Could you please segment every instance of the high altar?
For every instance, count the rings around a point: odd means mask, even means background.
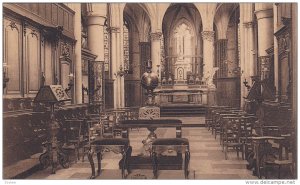
[[[161,105],[178,104],[188,104],[209,105],[216,105],[215,88],[209,88],[208,85],[204,84],[184,85],[161,85],[155,90],[156,96],[155,102]]]
[[[164,74],[161,79],[160,84],[154,91],[155,95],[155,102],[160,105],[181,104],[186,104],[211,105],[216,105],[216,99],[215,94],[216,88],[212,81],[214,72],[218,69],[214,68],[210,75],[205,74],[203,77],[201,67],[202,59],[201,57],[189,56],[180,56],[178,57],[172,57],[168,59],[164,68],[162,68]]]
[[[166,34],[167,38],[165,40],[167,49],[165,50],[166,56],[162,57],[160,73],[160,85],[153,91],[156,95],[155,100],[156,103],[161,105],[172,104],[187,104],[210,105],[215,105],[216,101],[215,92],[216,88],[212,81],[216,69],[209,69],[213,71],[203,71],[203,59],[200,46],[200,41],[196,39],[197,37],[197,31],[190,24],[184,21],[179,21],[179,24],[174,25]]]

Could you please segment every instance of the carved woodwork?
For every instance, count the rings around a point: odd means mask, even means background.
[[[283,20],[284,26],[279,30],[275,33],[275,35],[278,41],[278,67],[279,69],[278,74],[279,84],[278,91],[279,101],[288,102],[290,102],[291,98],[292,75],[291,60],[291,56],[290,58],[291,52],[291,30],[290,19],[286,18],[283,18]]]

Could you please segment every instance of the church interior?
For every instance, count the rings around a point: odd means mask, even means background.
[[[298,22],[297,3],[111,3],[3,3],[2,31],[3,35],[2,68],[3,77],[2,172],[2,179],[50,180],[99,179],[186,179],[206,180],[227,179],[231,180],[246,179],[297,179],[297,60]]]

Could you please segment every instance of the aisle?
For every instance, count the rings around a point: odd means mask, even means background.
[[[182,136],[188,138],[190,143],[191,156],[190,167],[190,179],[256,179],[256,177],[252,176],[252,172],[246,169],[247,162],[241,159],[237,159],[236,152],[229,152],[228,160],[224,160],[224,154],[221,149],[218,138],[217,141],[205,127],[184,127],[182,130]],[[63,169],[59,168],[55,174],[50,174],[50,168],[36,173],[28,177],[27,179],[88,179],[91,173],[90,165],[86,157],[84,162],[79,161],[71,166],[69,169]],[[121,179],[121,172],[118,168],[118,163],[122,156],[112,153],[105,153],[102,162],[103,173],[96,179]],[[130,143],[133,148],[133,152],[132,155],[136,155],[142,153],[142,145],[141,141],[145,138],[148,132],[146,129],[135,129],[130,131]],[[159,173],[159,179],[184,179],[183,170],[161,170]],[[139,178],[143,178],[152,179],[152,170],[133,170],[131,174],[127,177],[128,179]],[[156,131],[157,137],[175,137],[175,128],[168,129],[162,128]],[[195,121],[195,119],[187,118],[179,118],[186,122]],[[202,121],[202,118],[195,118]]]

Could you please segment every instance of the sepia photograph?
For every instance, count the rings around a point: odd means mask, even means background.
[[[292,2],[124,2],[2,2],[2,11],[2,179],[5,184],[16,184],[17,180],[60,180],[85,180],[84,182],[107,180],[168,180],[185,180],[180,182],[200,180],[242,180],[247,184],[269,184],[275,181],[280,184],[294,184],[298,179],[297,73],[298,47],[298,2]]]

